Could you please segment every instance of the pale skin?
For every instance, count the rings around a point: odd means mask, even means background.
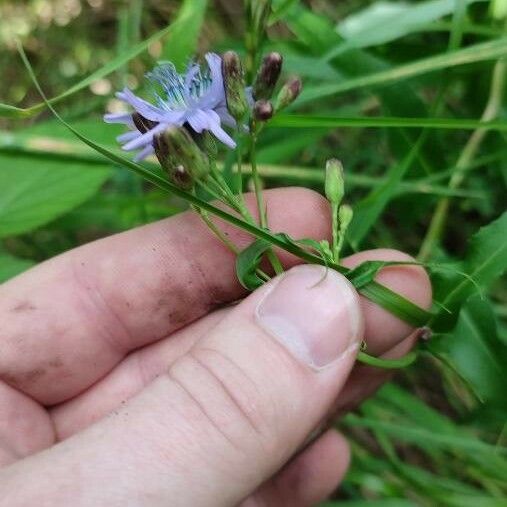
[[[308,437],[324,420],[345,413],[371,394],[388,378],[388,372],[355,364],[353,353],[338,367],[317,374],[308,370],[257,327],[251,316],[263,288],[237,305],[229,305],[247,295],[235,278],[234,257],[209,231],[194,213],[185,214],[97,241],[61,255],[0,286],[0,506],[119,505],[146,506],[179,505],[312,506],[328,497],[340,483],[349,463],[349,447],[343,435],[327,429],[308,445]],[[271,227],[296,237],[329,238],[329,204],[320,196],[303,188],[265,191]],[[418,335],[411,327],[361,297],[364,338],[372,355],[396,358],[412,349]],[[431,286],[423,269],[411,265],[385,268],[377,279],[426,309],[431,303]],[[343,262],[350,267],[367,259],[406,260],[407,255],[391,250],[374,250],[354,255]],[[240,231],[221,223],[236,244],[244,247],[252,239]],[[301,262],[281,251],[280,258],[287,269]]]

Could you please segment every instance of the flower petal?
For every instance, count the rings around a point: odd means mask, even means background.
[[[134,162],[138,162],[145,159],[147,157],[154,153],[154,149],[152,143],[144,148],[134,157]]]
[[[103,116],[104,121],[107,123],[119,123],[129,125],[133,124],[132,123],[132,117],[131,113],[108,113]]]
[[[204,56],[207,62],[210,70],[211,80],[211,84],[207,92],[203,96],[199,102],[199,106],[203,109],[212,109],[225,100],[225,94],[222,73],[222,61],[221,57],[214,53],[208,53]]]
[[[214,110],[209,110],[205,112],[209,119],[208,125],[210,130],[219,140],[233,150],[236,146],[235,141],[222,129],[219,116]]]
[[[121,144],[125,143],[134,139],[141,135],[141,133],[137,130],[133,131],[129,131],[116,137],[117,142]]]
[[[140,114],[146,118],[152,121],[160,122],[162,117],[166,111],[153,105],[142,99],[136,96],[132,91],[127,88],[123,88],[125,89],[115,95],[120,99],[129,104]]]
[[[147,145],[151,145],[154,135],[161,132],[167,128],[168,124],[161,123],[156,126],[152,129],[134,139],[127,143],[123,146],[123,150],[130,151],[144,147]]]
[[[200,133],[204,130],[209,130],[209,119],[207,115],[200,109],[196,109],[188,116],[187,120],[190,125],[195,132]]]
[[[228,111],[226,106],[219,106],[215,108],[214,109],[214,110],[219,116],[222,123],[232,128],[235,128],[237,124],[233,117],[230,115]]]

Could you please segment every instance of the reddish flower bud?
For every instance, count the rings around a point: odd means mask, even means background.
[[[253,87],[253,97],[256,99],[270,99],[272,96],[281,72],[283,61],[282,56],[276,52],[272,52],[265,57],[257,74]]]

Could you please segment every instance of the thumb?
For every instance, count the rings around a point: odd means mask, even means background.
[[[75,446],[86,449],[86,456],[94,463],[85,467],[78,457],[71,466],[81,468],[79,476],[93,474],[85,480],[91,484],[96,480],[101,484],[116,485],[113,497],[105,486],[94,500],[100,504],[115,505],[121,495],[134,505],[213,506],[236,505],[285,464],[323,420],[351,370],[362,335],[363,325],[358,296],[351,284],[339,273],[314,266],[299,266],[274,279],[239,304],[186,354],[172,365],[166,375],[161,376],[116,414],[56,447]],[[62,469],[69,470],[69,452],[67,448],[60,460]],[[59,466],[53,455],[51,469]]]

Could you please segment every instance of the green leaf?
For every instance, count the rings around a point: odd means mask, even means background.
[[[438,332],[450,330],[456,320],[459,307],[468,297],[477,292],[477,288],[485,289],[507,270],[507,211],[496,220],[479,230],[472,238],[469,249],[462,264],[461,270],[469,276],[465,277],[458,274],[454,277],[447,276],[435,279],[435,292],[437,299],[443,303],[444,307],[450,310],[452,314],[442,311],[436,317],[430,324]]]
[[[237,255],[236,262],[236,273],[241,284],[248,290],[254,290],[262,285],[265,281],[264,279],[260,278],[257,272],[263,256],[271,247],[271,242],[262,239],[258,239]]]
[[[180,30],[180,25],[188,26],[188,20],[186,16],[181,20],[179,16],[176,21],[135,46],[119,55],[100,68],[59,95],[48,100],[52,105],[64,99],[87,87],[92,83],[110,74],[146,50],[150,45],[166,36],[170,36],[171,41],[175,41],[174,33]],[[33,106],[26,108],[22,108],[5,104],[0,104],[0,117],[15,118],[24,118],[32,116],[43,110],[45,106],[44,101]],[[191,0],[187,0],[182,7],[188,6]]]
[[[446,118],[378,117],[352,117],[313,115],[289,115],[279,114],[267,124],[272,127],[297,128],[399,128],[424,128],[443,129],[474,130],[480,127],[489,130],[496,130],[503,131],[507,130],[507,122],[501,120],[483,121],[472,119]]]
[[[382,85],[427,73],[456,66],[498,59],[507,54],[507,37],[496,40],[470,46],[466,48],[433,56],[390,69],[332,84],[328,84],[306,88],[298,99],[298,106],[315,100],[352,90],[356,91],[361,88]]]
[[[371,283],[382,268],[391,266],[408,265],[420,265],[416,262],[383,261],[377,260],[370,261],[365,261],[349,271],[348,278],[357,290]]]
[[[28,232],[64,214],[82,203],[95,194],[110,175],[110,169],[102,167],[93,166],[83,163],[48,160],[26,156],[19,156],[0,155],[0,238]]]
[[[4,282],[11,278],[32,267],[35,263],[33,261],[25,259],[21,259],[10,255],[9,254],[0,252],[0,283]]]
[[[204,19],[207,6],[207,0],[184,0],[181,6],[176,19],[173,25],[172,37],[164,46],[163,54],[165,59],[170,61],[175,65],[177,69],[181,70],[187,65],[189,60],[194,54],[196,50],[199,36]]]
[[[332,59],[338,54],[352,47],[360,48],[387,43],[419,30],[423,25],[437,20],[452,13],[456,7],[456,0],[432,0],[414,4],[398,2],[376,2],[362,10],[347,17],[338,25],[337,31],[346,41],[325,56],[327,60]],[[469,4],[485,0],[468,0],[464,3]]]
[[[478,294],[469,298],[466,303],[461,309],[456,326],[450,335],[443,335],[429,341],[427,345],[430,351],[440,357],[458,373],[468,384],[481,401],[507,407],[507,377],[504,372],[507,364],[507,346],[499,338],[494,314],[488,300],[482,299]]]

